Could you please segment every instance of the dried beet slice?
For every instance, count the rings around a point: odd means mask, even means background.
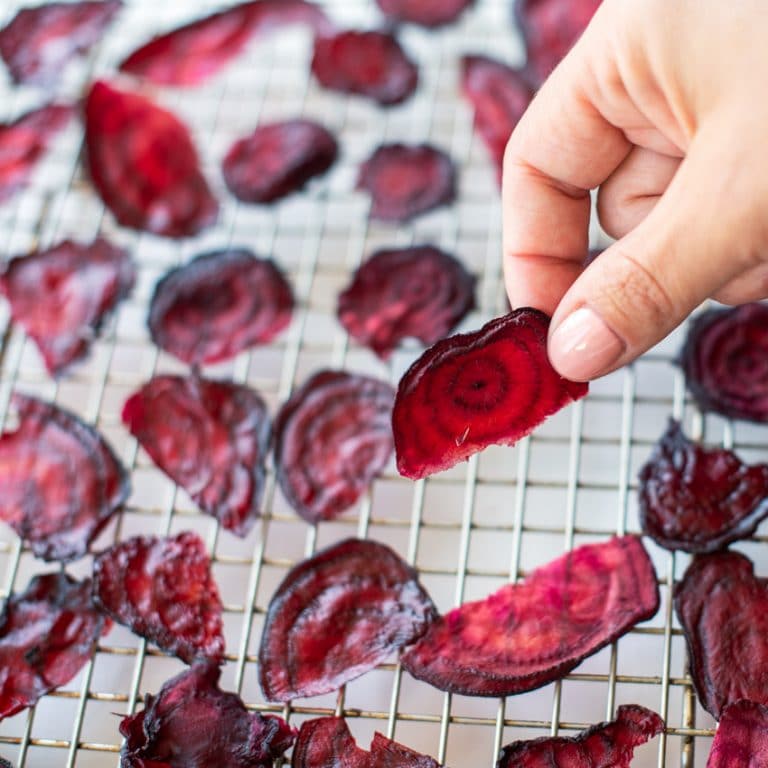
[[[408,22],[431,28],[442,26],[455,22],[470,6],[474,5],[475,0],[376,0],[377,4],[383,13],[396,21]]]
[[[91,177],[104,202],[121,225],[170,237],[192,236],[214,223],[218,214],[218,204],[201,172],[199,158],[187,128],[177,117],[140,95],[118,90],[102,80],[92,86],[86,101],[86,149]]]
[[[222,622],[222,606],[217,585],[211,572],[211,563],[204,543],[197,534],[187,531],[171,537],[136,537],[115,545],[100,554],[94,561],[93,594],[96,605],[114,620],[128,627],[135,633],[155,643],[160,649],[177,656],[188,663],[201,656],[220,662],[225,650]]]
[[[50,248],[12,259],[0,277],[0,290],[9,301],[13,320],[21,325],[37,346],[50,373],[57,377],[72,363],[87,355],[91,343],[109,315],[130,292],[135,280],[135,270],[128,252],[113,245],[102,237],[89,244],[82,244],[66,240]],[[45,301],[40,301],[40,291],[45,291]]]
[[[164,375],[154,377],[125,403],[122,415],[123,422],[162,471],[188,492],[202,511],[218,519],[222,526],[239,536],[246,536],[258,515],[265,478],[264,462],[270,439],[270,424],[265,404],[255,391],[232,382],[207,380],[196,376],[186,377]]]
[[[436,621],[415,645],[406,650],[401,660],[404,667],[415,677],[445,691],[475,696],[504,696],[532,690],[563,677],[584,659],[620,637],[639,622],[650,618],[658,611],[659,595],[654,568],[640,540],[633,536],[625,536],[600,544],[582,546],[536,570],[521,583],[506,585],[484,600],[464,604]]]
[[[130,493],[130,477],[101,435],[74,415],[54,405],[16,393],[11,400],[18,414],[18,429],[0,435],[0,517],[29,545],[36,556],[45,560],[69,561],[84,556],[90,544],[115,512],[122,508]]]
[[[552,368],[547,356],[546,345],[549,318],[538,310],[523,308],[491,321],[478,331],[444,339],[425,352],[408,370],[400,382],[393,412],[393,423],[398,469],[401,475],[416,479],[444,470],[492,444],[512,445],[561,408],[586,395],[589,385],[565,380]]]
[[[4,759],[0,757],[0,768],[13,768],[13,766],[9,761]]]
[[[270,768],[292,744],[296,733],[282,718],[249,712],[237,694],[222,691],[218,685],[221,670],[212,662],[198,661],[188,670],[166,682],[157,696],[148,695],[145,700],[145,709],[122,720],[119,730],[126,740],[121,753],[121,768],[233,768]]]
[[[257,344],[268,343],[290,323],[294,302],[291,286],[272,260],[260,259],[246,249],[229,249],[200,255],[184,266],[171,270],[157,283],[150,307],[148,325],[154,343],[176,357],[192,365],[217,362],[228,359]]]
[[[391,415],[394,391],[386,382],[364,376],[326,370],[315,374],[282,406],[275,423],[275,458],[277,479],[286,498],[294,510],[310,523],[334,518],[357,502],[389,460],[393,450]]]
[[[417,573],[386,545],[371,541],[348,539],[322,551],[291,569],[273,596],[268,609],[259,652],[259,677],[262,690],[267,700],[281,702],[330,692],[370,670],[422,635],[436,615],[433,603],[418,581]]]
[[[762,768],[768,764],[768,708],[760,704],[744,700],[733,703],[723,709],[707,763],[707,768]]]
[[[362,344],[369,347],[382,359],[387,359],[402,340],[413,336],[428,346],[444,337],[475,307],[475,279],[456,258],[433,246],[425,245],[376,251],[357,271],[351,283],[338,297],[338,315],[340,322],[352,337]]]
[[[680,363],[684,371],[688,388],[696,401],[703,410],[716,412],[728,417],[768,424],[768,304],[752,303],[733,308],[708,310],[698,315],[690,324],[687,338],[680,357]]]

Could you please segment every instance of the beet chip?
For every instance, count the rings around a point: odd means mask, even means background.
[[[708,760],[706,768],[764,768],[768,763],[768,707],[742,699],[724,708],[719,721],[718,727]]]
[[[417,643],[403,653],[402,664],[413,676],[445,691],[476,696],[504,696],[532,690],[563,677],[584,659],[620,637],[639,622],[650,619],[658,610],[659,595],[654,568],[640,540],[626,535],[601,544],[585,545],[537,569],[521,583],[506,585],[484,600],[462,605],[436,621]]]
[[[257,344],[268,343],[290,323],[294,303],[291,286],[273,261],[258,258],[249,251],[238,249],[203,254],[184,266],[171,270],[157,285],[151,302],[148,324],[154,343],[176,357],[192,365],[217,362],[228,359]]]
[[[92,86],[86,101],[86,147],[91,177],[104,202],[122,225],[170,237],[192,236],[214,223],[218,214],[218,204],[200,170],[198,156],[187,128],[178,118],[140,95],[119,90],[100,80]]]
[[[186,378],[165,375],[155,377],[125,403],[122,416],[123,422],[162,471],[188,492],[202,511],[216,518],[223,527],[242,537],[248,534],[258,514],[265,478],[264,462],[270,439],[270,426],[265,403],[252,389],[231,382],[207,380],[194,376]]]
[[[218,662],[222,661],[225,645],[222,626],[222,605],[205,545],[197,534],[187,531],[172,537],[135,537],[112,547],[99,555],[94,562],[94,601],[105,613],[137,634],[153,642],[161,649],[191,663],[196,657],[203,656]]]
[[[313,376],[282,406],[275,423],[275,459],[278,482],[286,498],[294,510],[310,523],[334,518],[357,502],[389,460],[393,450],[391,415],[394,392],[387,383],[368,377],[333,371],[322,371]]]
[[[475,0],[376,0],[377,4],[384,14],[397,21],[408,22],[431,28],[442,26],[455,22],[467,8],[474,4]]]
[[[15,431],[0,435],[0,517],[29,545],[36,556],[45,560],[69,561],[83,556],[91,543],[113,514],[123,506],[131,490],[128,474],[101,435],[74,415],[54,405],[15,393],[12,402],[18,413],[19,424]]]
[[[43,696],[73,679],[94,654],[98,638],[111,628],[111,621],[99,614],[92,603],[90,581],[77,582],[62,572],[34,576],[25,592],[12,595],[6,600],[0,621],[0,665],[3,670],[3,682],[0,691],[0,720],[32,706]]]
[[[418,68],[408,57],[394,36],[388,32],[376,31],[346,31],[330,36],[318,36],[315,40],[314,53],[312,61],[312,72],[323,87],[345,93],[361,95],[371,99],[383,106],[395,105],[408,99],[415,91],[418,81]]]
[[[295,731],[279,717],[249,712],[237,694],[222,691],[218,686],[220,671],[212,662],[198,661],[188,670],[166,682],[157,696],[147,695],[145,709],[122,720],[119,731],[126,739],[121,755],[121,768],[270,768],[292,744],[295,738]]]
[[[398,469],[402,476],[417,479],[444,470],[492,444],[512,445],[561,408],[587,394],[588,385],[564,380],[552,367],[547,357],[546,343],[549,318],[537,310],[524,308],[491,321],[478,331],[454,336],[440,341],[422,355],[405,374],[399,386],[393,414],[393,423]]]

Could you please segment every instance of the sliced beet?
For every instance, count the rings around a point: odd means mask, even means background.
[[[154,344],[191,365],[219,362],[228,359],[257,344],[268,343],[290,323],[294,302],[291,286],[273,261],[259,258],[246,249],[232,249],[202,254],[184,266],[171,270],[157,283],[150,307],[148,323]]]
[[[717,412],[727,417],[763,423],[768,423],[768,305],[761,303],[750,303],[735,308],[713,309],[699,314],[690,324],[687,338],[680,357],[680,363],[684,371],[688,388],[702,410]]]
[[[402,340],[413,336],[428,346],[444,337],[475,307],[475,279],[456,258],[432,245],[381,250],[375,253],[357,270],[351,283],[338,297],[338,315],[340,322],[352,337],[362,344],[369,347],[382,359],[387,359]]]
[[[281,718],[248,711],[238,695],[220,690],[218,683],[221,670],[212,662],[198,661],[190,668],[165,683],[157,696],[148,695],[145,700],[145,709],[122,720],[119,730],[126,740],[121,753],[121,768],[127,768],[272,768],[274,760],[280,759],[295,739],[295,731]]]
[[[492,444],[512,445],[561,408],[587,394],[588,384],[571,382],[558,375],[548,360],[546,346],[549,318],[538,310],[523,308],[491,321],[478,331],[444,339],[425,352],[408,370],[400,382],[393,412],[393,423],[398,469],[401,475],[416,479],[444,470]]]
[[[122,508],[131,490],[128,474],[101,435],[74,415],[52,404],[15,393],[12,400],[18,416],[18,426],[15,431],[3,433],[0,437],[0,517],[29,545],[36,556],[48,561],[68,561],[84,556],[90,544],[115,512]]]
[[[116,621],[128,627],[135,633],[153,642],[161,649],[190,663],[197,657],[208,657],[218,662],[222,660],[225,648],[222,624],[222,605],[217,585],[211,571],[211,563],[204,543],[197,534],[187,531],[171,537],[136,537],[115,545],[100,554],[94,561],[94,599],[99,608]]]
[[[344,93],[365,96],[383,106],[398,104],[409,98],[414,92],[418,83],[418,68],[408,57],[392,33],[381,31],[360,31],[350,30],[331,35],[316,37],[312,62],[312,72],[323,87]]]
[[[275,423],[275,459],[278,483],[292,508],[310,523],[334,518],[357,502],[389,460],[394,447],[390,420],[395,391],[385,382],[364,376],[326,370],[315,374],[282,406]]]
[[[223,527],[239,536],[246,536],[258,515],[265,478],[264,462],[270,439],[270,424],[265,404],[255,391],[233,382],[208,380],[195,376],[186,377],[163,375],[153,378],[124,403],[122,421],[162,471],[188,492],[202,511],[216,518]]]
[[[86,356],[92,342],[107,318],[130,292],[135,280],[135,270],[128,252],[113,245],[102,237],[87,245],[66,240],[50,248],[12,259],[0,277],[0,290],[9,301],[13,320],[21,325],[39,349],[48,370],[54,376],[61,374],[70,364]],[[40,300],[41,290],[45,292],[45,301]]]
[[[371,541],[349,539],[324,550],[294,567],[279,586],[269,605],[259,653],[259,676],[262,690],[267,700],[281,702],[330,692],[370,670],[422,635],[436,615],[433,603],[418,581],[417,573],[386,545]]]
[[[376,0],[377,4],[383,13],[398,22],[408,22],[431,28],[447,25],[457,21],[464,11],[474,4],[475,0]]]
[[[218,204],[201,172],[198,155],[187,127],[174,115],[138,94],[118,90],[104,81],[98,81],[91,88],[85,104],[87,157],[91,177],[104,202],[121,225],[170,237],[193,236],[217,221]]]
[[[433,623],[427,632],[402,657],[403,666],[415,677],[445,691],[475,696],[504,696],[532,690],[563,677],[583,660],[623,635],[637,623],[651,618],[658,611],[659,595],[654,568],[640,540],[632,535],[602,543],[582,546],[536,570],[521,583],[506,585],[484,600],[464,604]]]
[[[723,709],[707,763],[707,768],[764,768],[768,763],[768,707],[753,702],[743,700],[733,703]]]

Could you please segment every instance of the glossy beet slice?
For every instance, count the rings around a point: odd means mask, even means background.
[[[444,337],[475,307],[475,279],[456,258],[437,248],[427,245],[377,251],[360,266],[350,284],[339,296],[338,317],[344,327],[359,343],[369,347],[382,359],[387,359],[403,339],[413,337],[428,345]]]
[[[201,172],[198,155],[187,127],[174,115],[138,94],[118,90],[105,82],[99,80],[91,88],[85,104],[86,128],[86,149],[91,177],[104,202],[121,225],[170,237],[192,236],[214,223],[218,214],[218,204]]]
[[[259,653],[259,676],[262,690],[268,701],[286,701],[330,692],[365,673],[423,634],[435,616],[435,609],[431,600],[419,583],[416,572],[387,546],[371,541],[349,539],[324,550],[293,568],[278,588],[269,605]]]
[[[400,382],[393,414],[393,422],[398,470],[402,476],[417,479],[444,470],[492,444],[512,445],[561,408],[587,394],[588,384],[571,382],[559,376],[549,362],[545,348],[550,318],[537,310],[524,308],[491,321],[478,331],[454,336],[438,342],[411,366]]]
[[[707,768],[762,768],[768,764],[768,707],[753,702],[742,700],[725,707],[722,712],[707,763]]]
[[[50,373],[56,377],[72,363],[87,355],[92,342],[109,315],[130,292],[135,280],[135,270],[128,252],[113,245],[102,237],[87,245],[66,240],[50,248],[12,259],[0,277],[0,291],[9,299],[13,320],[21,325],[37,346]],[[45,301],[40,300],[41,290],[45,292]]]
[[[148,323],[154,343],[176,357],[192,365],[217,362],[228,359],[257,344],[268,343],[290,323],[294,302],[291,286],[272,260],[261,259],[243,248],[202,254],[189,263],[166,274],[157,285],[151,302]]]
[[[396,21],[408,22],[431,28],[438,27],[452,23],[458,20],[462,13],[474,4],[474,0],[376,0],[379,7],[383,13]]]
[[[521,583],[507,585],[483,600],[462,605],[435,622],[419,641],[405,652],[401,662],[413,676],[445,691],[476,696],[503,696],[531,690],[563,677],[584,659],[620,637],[636,624],[652,617],[658,611],[659,595],[654,568],[640,540],[631,535],[598,544],[582,546],[536,570]]]
[[[153,642],[161,649],[189,663],[201,655],[221,662],[225,647],[222,625],[222,605],[216,583],[211,572],[211,563],[204,543],[197,534],[187,531],[172,537],[136,537],[115,545],[100,554],[94,561],[94,599],[99,608],[116,621],[128,627],[135,633]]]
[[[230,768],[272,768],[274,760],[279,759],[294,741],[295,731],[280,718],[249,712],[237,694],[222,691],[218,685],[220,670],[212,662],[198,661],[188,670],[166,682],[157,696],[148,695],[145,700],[145,709],[122,720],[119,730],[126,739],[121,755],[121,768],[211,768],[215,766]]]
[[[270,438],[270,424],[265,404],[257,393],[247,387],[230,382],[207,380],[196,376],[186,377],[164,375],[153,378],[124,404],[122,421],[162,471],[188,492],[202,511],[218,519],[223,527],[242,537],[248,534],[257,516],[265,479],[264,461]]]
[[[394,391],[386,382],[363,376],[325,370],[315,374],[282,406],[275,423],[275,459],[278,482],[286,498],[295,511],[311,523],[334,518],[357,502],[389,460],[393,450],[392,432],[390,423]]]
[[[12,400],[18,416],[18,428],[0,435],[0,517],[29,545],[36,556],[46,560],[70,561],[86,554],[90,544],[114,513],[122,508],[130,492],[129,477],[110,447],[98,432],[74,415],[52,404],[15,393]]]

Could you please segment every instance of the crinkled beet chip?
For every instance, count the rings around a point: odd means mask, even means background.
[[[322,371],[313,376],[282,406],[275,423],[275,462],[279,484],[289,503],[303,518],[312,523],[335,517],[353,505],[368,488],[375,477],[386,465],[393,451],[391,416],[394,391],[386,382],[363,376],[331,371]]]
[[[4,759],[5,758],[0,758],[0,768],[13,768],[13,766],[9,761]]]
[[[162,471],[188,492],[202,511],[217,518],[223,527],[240,536],[246,536],[258,515],[265,477],[264,462],[270,439],[270,424],[265,404],[256,392],[244,386],[229,382],[207,380],[196,376],[186,377],[155,376],[125,403],[122,416],[123,422]]]
[[[466,9],[473,5],[475,0],[377,0],[377,4],[383,13],[397,21],[408,22],[432,28],[449,24],[457,20]]]
[[[768,763],[768,707],[742,699],[724,708],[722,712],[707,764],[707,768],[764,768]]]
[[[68,561],[83,556],[88,550],[89,545],[113,514],[123,506],[130,492],[128,474],[101,435],[74,415],[51,404],[15,393],[12,401],[18,414],[18,429],[0,435],[0,518],[11,526],[22,539],[29,544],[36,556],[46,560]]]
[[[270,768],[292,744],[295,738],[295,731],[280,718],[249,712],[237,694],[222,691],[218,686],[220,671],[213,662],[198,661],[188,670],[166,682],[157,696],[147,695],[144,710],[121,721],[120,731],[126,740],[121,755],[121,768],[264,768]]]
[[[258,258],[248,250],[232,249],[203,254],[184,266],[171,270],[157,285],[151,302],[148,323],[153,341],[167,352],[192,365],[217,362],[228,359],[257,344],[268,343],[290,323],[294,302],[291,286],[273,261]]]
[[[549,318],[537,310],[525,308],[493,320],[478,331],[454,336],[438,342],[411,366],[400,382],[393,414],[393,425],[399,472],[406,477],[417,479],[448,468],[492,444],[512,445],[561,408],[587,394],[588,384],[571,382],[559,376],[548,360],[546,346]]]
[[[387,359],[402,340],[413,336],[428,346],[441,339],[455,327],[475,305],[475,279],[456,258],[431,245],[378,251],[360,266],[350,285],[339,295],[338,316],[341,323],[353,338],[372,349],[381,359]]]
[[[86,148],[91,177],[104,202],[122,225],[171,237],[192,236],[214,223],[218,214],[218,204],[201,172],[199,158],[187,128],[177,117],[140,95],[119,90],[100,80],[92,86],[86,101]]]
[[[349,539],[333,546],[294,567],[279,586],[269,605],[259,653],[259,676],[262,690],[268,701],[284,701],[331,692],[365,673],[423,634],[435,616],[435,610],[431,600],[419,583],[416,572],[387,546],[371,541]]]
[[[13,320],[21,325],[37,346],[50,373],[56,377],[69,365],[87,354],[92,341],[109,315],[132,288],[135,280],[135,270],[128,252],[111,244],[102,237],[87,245],[66,240],[48,249],[12,259],[0,279],[0,291],[9,299]],[[45,301],[40,301],[41,289],[45,294]]]
[[[521,583],[507,585],[484,600],[465,604],[435,622],[416,644],[407,650],[402,658],[403,665],[413,676],[445,691],[476,696],[503,696],[531,690],[563,677],[584,659],[620,637],[639,622],[650,618],[658,611],[659,595],[654,568],[640,540],[631,535],[598,544],[582,546],[536,570]]]
[[[666,549],[692,552],[713,552],[733,541],[750,536],[768,513],[768,465],[746,465],[731,451],[720,449],[707,449],[688,440],[678,422],[671,420],[667,431],[655,448],[649,461],[640,471],[640,521],[644,532]]]
[[[222,605],[205,545],[197,534],[187,531],[172,537],[136,537],[115,545],[99,555],[94,562],[94,601],[105,613],[137,634],[153,642],[161,649],[191,663],[195,657],[203,656],[221,662],[225,646],[222,625]]]

